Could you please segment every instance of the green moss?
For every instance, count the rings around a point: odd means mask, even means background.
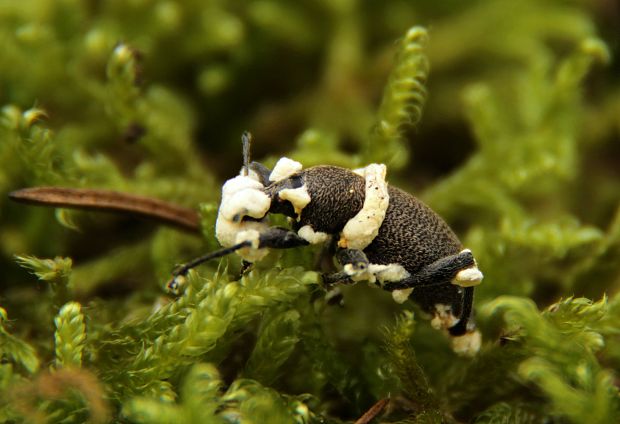
[[[615,376],[620,368],[620,184],[617,179],[620,96],[614,19],[619,12],[608,2],[487,0],[426,2],[337,0],[331,2],[115,0],[105,2],[0,0],[0,264],[0,422],[99,422],[330,423],[353,422],[380,399],[390,397],[390,406],[377,421],[426,423],[447,422],[506,423],[574,422],[620,422],[620,406]],[[316,273],[319,252],[309,247],[273,254],[242,277],[240,260],[233,256],[208,263],[189,275],[181,295],[174,297],[162,290],[175,264],[217,247],[213,231],[221,182],[238,172],[241,162],[240,134],[247,129],[254,134],[253,158],[271,165],[284,154],[308,166],[330,163],[353,168],[371,162],[387,162],[389,182],[416,194],[445,217],[476,256],[486,279],[476,292],[476,319],[484,337],[481,352],[474,359],[455,356],[445,335],[432,329],[413,304],[396,305],[387,293],[360,286],[344,288],[345,308],[327,305]],[[5,195],[17,188],[45,185],[110,189],[161,198],[200,211],[201,238],[126,217],[66,210],[53,211],[11,203]]]

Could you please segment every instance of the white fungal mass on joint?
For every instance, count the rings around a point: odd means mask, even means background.
[[[385,180],[386,172],[386,166],[382,164],[370,164],[365,168],[353,171],[365,177],[365,199],[361,210],[352,218],[347,222],[342,231],[338,245],[343,248],[356,249],[364,250],[374,239],[377,235],[385,217],[389,202],[388,186]]]
[[[463,287],[472,287],[477,285],[481,283],[483,276],[482,272],[478,269],[477,265],[474,260],[474,265],[468,268],[463,269],[458,272],[455,277],[451,282],[456,285]],[[460,253],[471,252],[469,249],[465,249]]]
[[[330,237],[329,234],[322,232],[315,232],[313,228],[309,225],[305,225],[298,230],[298,235],[305,240],[312,244],[316,244],[323,243],[329,240]]]
[[[451,282],[462,287],[470,287],[475,286],[479,284],[483,278],[483,274],[479,270],[476,266],[469,268],[467,268],[458,272],[454,280]]]
[[[473,356],[479,351],[481,344],[481,335],[479,331],[473,329],[473,325],[472,328],[468,328],[467,332],[460,336],[451,336],[451,342],[453,351],[459,355],[468,356]],[[436,329],[445,331],[457,324],[459,322],[459,318],[455,317],[452,311],[452,307],[450,305],[440,304],[436,304],[434,317],[431,321],[431,326]]]
[[[433,318],[431,321],[431,326],[436,329],[441,330],[445,330],[455,325],[459,320],[453,315],[451,306],[443,304],[435,304],[435,313]]]
[[[254,246],[242,249],[238,252],[242,258],[252,262],[262,258],[268,252],[264,249],[255,249],[258,245],[258,238],[261,232],[268,228],[268,224],[262,219],[266,216],[271,203],[270,199],[263,191],[263,185],[251,177],[241,175],[227,181],[222,188],[222,198],[216,222],[216,237],[223,247],[229,247],[246,240],[251,240]],[[243,221],[246,216],[259,220]],[[248,239],[241,239],[244,235]]]
[[[414,288],[406,288],[408,289],[394,290],[392,292],[392,296],[394,301],[400,304],[404,303],[408,299],[412,292],[413,292]]]
[[[249,247],[246,247],[238,250],[235,252],[245,260],[249,262],[255,262],[260,260],[264,258],[268,253],[268,249],[259,249],[259,245],[260,231],[253,229],[248,229],[237,233],[236,242],[234,243],[239,243],[249,241],[253,244]]]
[[[294,174],[298,172],[302,169],[302,164],[289,158],[284,157],[279,159],[272,171],[269,177],[269,181],[273,182],[277,182],[289,177]]]
[[[362,269],[354,267],[351,263],[344,266],[344,271],[350,276],[353,281],[360,281],[365,280],[372,284],[378,282],[380,286],[387,282],[397,282],[402,281],[411,275],[401,264],[369,264],[368,267]],[[401,304],[405,302],[413,292],[414,288],[406,288],[408,289],[392,290],[392,296],[395,302]]]
[[[475,331],[470,331],[461,336],[452,337],[452,348],[455,353],[459,355],[472,357],[479,352],[481,345],[481,333],[477,330],[473,330]]]
[[[307,189],[306,185],[302,185],[301,187],[293,189],[284,189],[278,192],[278,195],[280,199],[288,201],[291,203],[297,216],[297,220],[299,220],[301,215],[301,211],[310,203],[311,199]]]
[[[410,276],[409,272],[400,264],[389,264],[385,265],[375,264],[370,264],[368,268],[369,272],[373,275],[375,279],[381,283],[388,282],[395,282],[404,280]]]
[[[350,276],[353,281],[361,281],[365,280],[371,283],[379,282],[380,285],[386,282],[395,282],[404,280],[410,276],[409,272],[400,264],[370,264],[366,267],[362,269],[357,268],[351,264],[347,264],[343,268],[346,273]]]

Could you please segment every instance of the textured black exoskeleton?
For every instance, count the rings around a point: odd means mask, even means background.
[[[465,249],[451,229],[434,211],[410,194],[392,186],[369,186],[366,178],[358,172],[335,166],[317,166],[306,169],[295,169],[276,181],[272,181],[273,172],[257,162],[250,163],[246,156],[245,173],[251,172],[258,185],[256,191],[267,196],[267,206],[259,216],[245,216],[244,196],[230,201],[239,211],[229,221],[241,226],[246,222],[262,222],[270,213],[283,214],[293,219],[291,229],[269,227],[259,230],[256,237],[229,242],[226,248],[198,259],[177,269],[174,273],[175,277],[186,273],[189,269],[206,260],[235,251],[254,248],[291,248],[318,242],[331,243],[337,260],[344,270],[323,276],[327,286],[339,283],[350,283],[368,276],[384,289],[390,291],[399,290],[418,304],[425,311],[444,323],[440,325],[453,336],[459,336],[475,330],[471,318],[474,285],[479,283],[482,278],[471,252]],[[389,195],[389,203],[381,208],[384,217],[366,246],[360,249],[349,248],[342,240],[343,230],[349,221],[360,216],[368,190],[384,188]],[[375,221],[369,220],[370,227]]]

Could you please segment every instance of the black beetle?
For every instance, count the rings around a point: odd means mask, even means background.
[[[470,250],[464,248],[450,227],[431,209],[409,193],[388,185],[385,181],[386,165],[374,164],[356,170],[324,165],[303,169],[300,163],[284,158],[280,159],[273,170],[249,159],[250,134],[243,133],[244,165],[240,175],[227,181],[222,188],[222,197],[216,225],[216,236],[224,248],[205,255],[175,269],[168,287],[174,291],[182,277],[192,268],[207,260],[236,252],[247,262],[259,261],[269,248],[292,248],[310,244],[331,243],[342,271],[323,275],[325,286],[366,280],[391,292],[399,304],[410,298],[433,317],[432,324],[435,328],[446,330],[451,334],[455,351],[468,354],[475,353],[480,346],[480,336],[471,318],[474,289],[483,277]],[[270,213],[283,214],[291,218],[293,228],[270,227],[266,219]]]

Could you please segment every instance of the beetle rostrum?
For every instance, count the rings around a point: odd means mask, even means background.
[[[303,169],[301,163],[282,157],[272,170],[257,162],[249,162],[249,153],[245,153],[241,174],[227,181],[222,188],[222,198],[216,223],[216,236],[223,249],[206,255],[176,269],[170,284],[173,288],[188,270],[207,260],[235,252],[250,263],[263,259],[269,248],[293,248],[310,244],[332,243],[341,271],[323,275],[323,281],[326,286],[366,281],[392,293],[394,300],[401,303],[410,298],[432,317],[431,325],[445,331],[451,336],[454,351],[463,354],[473,354],[479,349],[480,335],[472,319],[472,310],[474,286],[480,283],[483,277],[470,250],[464,248],[458,238],[443,219],[413,195],[387,184],[385,164],[373,164],[354,170],[325,165]],[[292,228],[269,227],[268,214],[283,214],[291,218]],[[244,152],[249,152],[249,136],[244,135]]]

